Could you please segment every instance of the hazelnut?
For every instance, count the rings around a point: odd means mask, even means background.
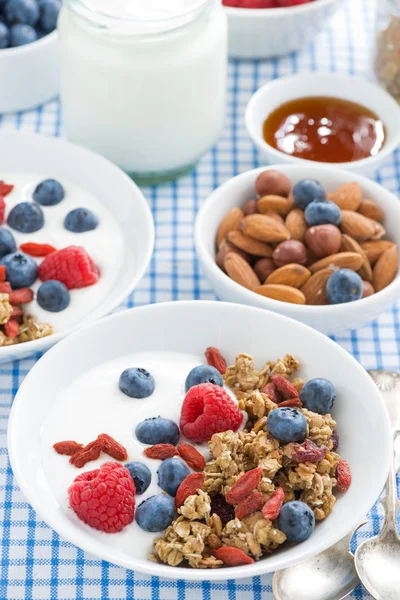
[[[295,263],[303,265],[307,265],[308,256],[306,247],[302,242],[295,240],[288,240],[280,243],[275,249],[273,253],[273,258],[274,264],[278,267],[280,267],[290,263]]]
[[[274,195],[282,196],[287,198],[291,190],[292,185],[289,179],[282,172],[272,169],[263,172],[259,175],[256,181],[256,191],[259,196]]]
[[[370,282],[364,281],[361,283],[363,284],[362,293],[362,298],[364,298],[373,295],[375,292],[374,288]]]
[[[245,217],[246,215],[253,214],[260,212],[258,211],[257,200],[250,200],[246,201],[242,208]]]
[[[317,258],[323,258],[330,255],[335,254],[340,250],[342,238],[339,228],[331,224],[324,224],[322,225],[312,226],[305,232],[305,242],[309,248]]]
[[[270,258],[260,258],[255,264],[253,268],[258,277],[262,283],[266,280],[269,275],[275,270],[275,266],[273,260]]]

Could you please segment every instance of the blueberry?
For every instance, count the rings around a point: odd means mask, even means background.
[[[37,22],[39,18],[39,8],[36,0],[8,0],[4,9],[4,14],[6,21],[9,25],[21,24],[25,24],[33,27]]]
[[[340,269],[332,274],[328,280],[326,287],[327,296],[330,304],[339,304],[358,300],[362,297],[363,289],[363,283],[361,277],[355,272],[349,269]]]
[[[2,258],[6,255],[17,251],[17,247],[15,240],[11,232],[3,227],[0,227],[0,258]]]
[[[39,204],[43,206],[51,206],[56,205],[62,201],[65,195],[64,189],[62,185],[57,181],[53,179],[46,179],[38,184],[35,189],[33,193],[33,199]]]
[[[10,47],[16,47],[25,45],[33,42],[37,40],[38,36],[34,29],[28,25],[19,24],[13,25],[10,29]]]
[[[307,431],[307,422],[305,417],[301,411],[290,407],[283,407],[271,411],[267,419],[267,429],[271,435],[280,441],[285,443],[294,442],[301,442],[305,439]]]
[[[303,387],[300,394],[300,397],[304,407],[311,411],[324,415],[329,413],[333,405],[336,398],[336,390],[331,381],[323,378],[315,378],[308,381]]]
[[[157,472],[158,474],[159,486],[171,496],[175,496],[179,486],[182,482],[191,472],[188,466],[181,460],[177,458],[169,458],[162,462]]]
[[[0,49],[4,49],[8,47],[9,45],[9,31],[7,27],[4,23],[0,22]]]
[[[146,370],[142,368],[129,368],[124,370],[119,379],[119,388],[124,394],[132,398],[142,399],[150,396],[154,392],[155,386],[155,382],[153,376]]]
[[[304,213],[305,219],[308,225],[311,226],[327,224],[339,225],[341,220],[341,213],[339,207],[331,201],[312,201],[307,207]]]
[[[296,206],[304,210],[313,200],[322,201],[326,200],[326,193],[324,188],[320,182],[316,180],[310,179],[301,180],[294,185],[292,191],[293,196]]]
[[[56,28],[58,16],[61,8],[61,0],[39,0],[39,9],[40,11],[39,24],[43,32],[50,33]]]
[[[134,482],[136,490],[136,494],[139,495],[143,494],[147,489],[151,482],[151,473],[149,469],[145,464],[138,462],[131,462],[124,465],[128,470]]]
[[[68,289],[63,283],[56,280],[48,280],[40,285],[37,294],[37,301],[40,307],[45,310],[51,312],[60,312],[66,309],[70,303],[70,295]]]
[[[135,431],[137,439],[144,444],[155,445],[161,443],[169,443],[175,446],[179,441],[180,433],[177,424],[172,420],[159,417],[147,419],[138,424]]]
[[[315,528],[315,519],[314,514],[310,507],[305,503],[301,501],[291,501],[282,506],[278,519],[278,527],[286,536],[288,541],[299,543],[309,539]]]
[[[172,522],[175,516],[175,510],[174,501],[169,497],[163,494],[160,494],[152,496],[139,505],[136,511],[136,520],[139,526],[144,530],[150,532],[160,532],[167,528]]]
[[[10,227],[22,233],[32,233],[41,229],[44,224],[44,215],[39,205],[32,202],[21,202],[13,207],[8,216],[7,222]]]
[[[6,277],[12,288],[17,289],[25,287],[29,287],[36,281],[38,273],[38,266],[34,259],[31,256],[18,252],[6,255],[2,259],[0,263],[6,267]]]
[[[208,382],[223,387],[223,380],[221,375],[218,370],[211,366],[207,365],[200,365],[193,368],[188,375],[185,382],[185,388],[186,392],[192,387],[199,384]]]
[[[97,216],[89,210],[84,208],[76,208],[68,213],[64,221],[64,226],[66,229],[76,233],[80,233],[90,231],[96,229],[99,223]]]

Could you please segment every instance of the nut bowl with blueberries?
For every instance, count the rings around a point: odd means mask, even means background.
[[[251,171],[229,181],[214,192],[201,209],[196,224],[196,248],[203,266],[216,292],[222,299],[251,304],[277,311],[302,321],[328,334],[359,326],[373,319],[393,302],[399,292],[398,258],[399,235],[394,225],[400,217],[397,198],[381,186],[364,178],[325,168],[287,166]]]

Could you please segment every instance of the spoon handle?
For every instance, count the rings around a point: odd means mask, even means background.
[[[385,534],[389,532],[394,532],[399,540],[400,538],[397,529],[397,512],[400,504],[398,499],[397,492],[396,469],[395,465],[396,461],[396,454],[393,450],[393,457],[391,463],[391,467],[386,486],[386,496],[382,501],[385,507],[385,519],[381,534]]]

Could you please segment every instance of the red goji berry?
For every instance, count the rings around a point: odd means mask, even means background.
[[[190,444],[186,443],[180,443],[177,448],[178,452],[180,456],[193,470],[198,471],[202,471],[205,466],[205,460],[203,456],[195,447]]]
[[[262,493],[255,489],[252,493],[243,500],[238,505],[235,510],[235,517],[242,520],[257,511],[260,510],[264,503],[264,498]]]
[[[291,382],[280,374],[276,374],[271,377],[271,380],[275,385],[277,389],[282,396],[284,400],[288,400],[293,398],[298,397],[298,391]]]
[[[0,265],[0,282],[5,282],[6,280],[6,269],[4,265]]]
[[[280,407],[290,407],[301,408],[304,406],[303,405],[299,397],[294,397],[296,398],[292,398],[280,403],[279,406]]]
[[[149,458],[153,459],[164,460],[178,455],[176,448],[171,444],[165,443],[167,444],[158,444],[148,448],[144,450],[144,455]]]
[[[262,513],[265,520],[273,520],[278,518],[284,499],[284,490],[280,487],[275,490],[271,496],[264,505],[262,509]]]
[[[229,504],[238,504],[245,498],[254,490],[256,489],[261,479],[263,469],[259,467],[247,472],[238,479],[235,483],[228,491],[225,496],[226,500]]]
[[[63,441],[54,444],[53,447],[57,453],[63,455],[72,456],[82,449],[83,449],[83,445],[71,440]]]
[[[212,555],[219,560],[220,560],[227,566],[231,567],[245,565],[254,563],[254,559],[245,554],[243,551],[237,548],[229,546],[224,546],[220,548],[212,551]]]
[[[32,242],[28,242],[20,245],[20,249],[25,253],[31,256],[38,257],[44,257],[51,253],[56,251],[56,248],[51,245],[47,244],[40,244]]]
[[[205,352],[205,356],[208,364],[212,366],[218,370],[222,375],[226,373],[227,365],[226,360],[223,358],[220,352],[217,348],[213,347],[208,347]]]
[[[6,206],[3,196],[0,195],[0,225],[4,222]]]
[[[10,316],[10,318],[17,318],[22,316],[23,314],[23,312],[21,308],[12,305],[12,312]]]
[[[9,321],[4,324],[4,329],[6,336],[10,338],[10,339],[14,339],[19,333],[20,326],[18,322],[18,321],[13,318],[10,318]]]
[[[325,446],[318,446],[312,441],[307,439],[301,444],[294,444],[293,449],[294,454],[292,455],[291,460],[292,462],[299,463],[309,462],[314,463],[318,462],[324,458],[328,452],[328,448]]]
[[[21,304],[28,303],[32,301],[34,297],[34,293],[32,289],[28,288],[21,288],[11,292],[10,295],[9,300],[11,304]]]
[[[352,481],[352,477],[350,467],[346,460],[341,459],[337,466],[336,473],[337,485],[340,491],[345,492],[349,489]]]
[[[187,476],[181,483],[178,488],[175,499],[176,509],[183,505],[186,499],[190,496],[196,494],[197,490],[203,486],[205,477],[203,473],[192,473]]]
[[[10,283],[6,281],[2,282],[0,282],[0,293],[2,293],[11,294],[12,290]]]
[[[123,461],[127,460],[128,456],[127,450],[119,443],[113,438],[107,434],[103,433],[98,436],[97,440],[102,444],[102,450],[107,454],[116,460]]]
[[[15,185],[10,184],[6,184],[4,181],[0,181],[0,195],[4,197],[6,196],[13,190],[14,186]]]
[[[73,455],[71,457],[69,461],[73,465],[78,468],[82,468],[86,463],[98,459],[100,455],[103,448],[103,442],[97,439],[97,440],[91,442],[84,447]]]
[[[274,383],[270,382],[262,389],[263,393],[267,394],[270,400],[275,403],[278,404],[282,401],[282,398],[279,393]]]

